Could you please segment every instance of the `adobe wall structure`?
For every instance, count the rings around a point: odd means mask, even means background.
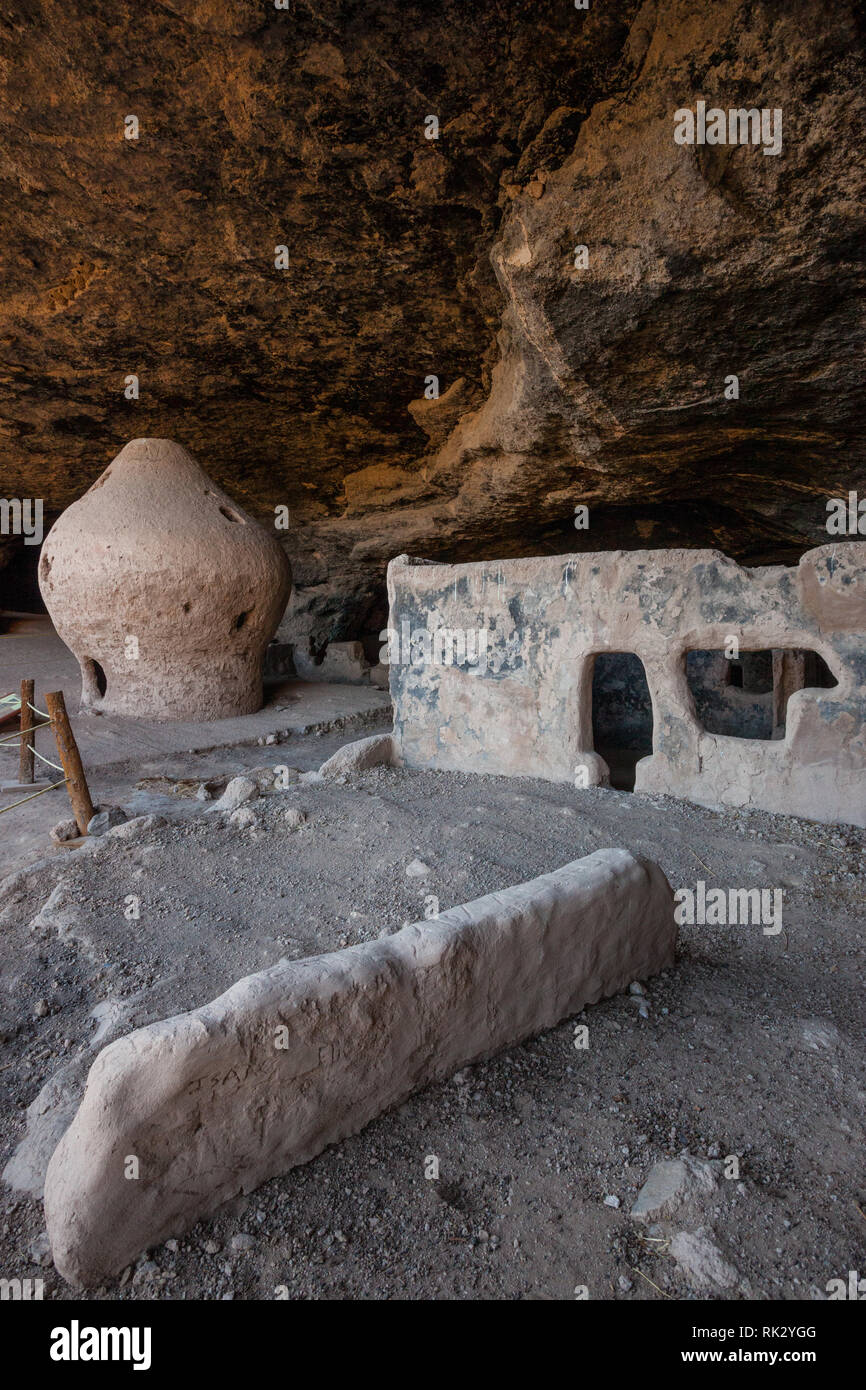
[[[607,785],[608,767],[592,746],[592,681],[595,656],[603,652],[635,652],[643,662],[653,707],[653,752],[637,764],[635,790],[680,796],[708,806],[751,807],[866,826],[866,542],[851,541],[824,545],[805,553],[796,567],[743,568],[716,550],[617,551],[451,565],[398,556],[388,568],[391,689],[395,707],[394,760],[419,768],[531,777],[588,785]],[[784,738],[762,740],[709,733],[700,725],[686,675],[686,652],[723,649],[733,635],[742,650],[812,649],[822,657],[839,683],[833,689],[801,688],[789,694]],[[481,660],[448,661],[455,631],[472,656],[484,632],[488,649]]]
[[[291,590],[291,568],[279,541],[212,481],[188,451],[172,440],[143,438],[128,442],[88,491],[62,513],[43,542],[38,580],[45,603],[59,635],[78,660],[82,675],[81,711],[166,720],[214,720],[256,712],[262,706],[265,647],[277,628]]]
[[[341,951],[277,965],[246,978],[200,1009],[141,1028],[103,1049],[92,1066],[79,1110],[51,1159],[45,1185],[46,1221],[56,1267],[71,1284],[94,1285],[119,1272],[144,1249],[180,1234],[223,1202],[315,1156],[418,1088],[522,1040],[673,964],[677,935],[672,891],[660,867],[620,849],[601,850],[533,880],[493,893],[387,936]],[[138,1159],[138,1174],[130,1175],[129,1158]]]

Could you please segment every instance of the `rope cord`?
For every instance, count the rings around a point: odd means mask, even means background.
[[[35,749],[32,745],[28,745],[29,750],[38,758],[49,766],[61,771],[65,771],[62,766],[52,762],[52,761],[45,757]]]
[[[21,736],[21,729],[15,733],[7,735],[0,739],[0,744],[18,741],[20,742]],[[40,729],[51,726],[53,721],[49,719],[45,723],[34,726],[26,732],[33,734]]]
[[[0,738],[0,745],[17,743],[20,745],[23,735],[35,736],[36,732],[47,727],[54,727],[55,723],[51,716],[34,705],[29,701],[25,701],[26,706],[44,722],[25,730],[19,728],[18,732]],[[10,811],[46,793],[68,784],[71,779],[65,776],[63,778],[23,798],[4,806],[0,806],[0,814]],[[48,766],[63,772],[63,767],[53,762],[38,751],[32,743],[26,743],[26,749]],[[23,708],[19,706],[23,717]]]
[[[65,778],[9,805],[0,807],[0,814],[10,811],[23,804],[63,785],[70,779]]]

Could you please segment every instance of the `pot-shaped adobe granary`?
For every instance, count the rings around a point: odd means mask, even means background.
[[[89,490],[61,515],[45,539],[39,566],[40,588],[58,633],[79,661],[82,673],[82,710],[155,718],[209,720],[254,712],[262,705],[262,657],[284,611],[291,588],[291,569],[280,543],[214,484],[186,449],[170,440],[140,438],[127,444]]]

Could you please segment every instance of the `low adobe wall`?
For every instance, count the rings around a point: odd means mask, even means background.
[[[409,766],[606,784],[608,768],[592,747],[592,674],[596,653],[632,651],[643,660],[653,708],[653,753],[637,764],[636,789],[682,796],[706,805],[752,806],[828,821],[866,822],[866,543],[853,541],[822,546],[805,554],[797,567],[743,568],[715,550],[619,551],[455,565],[434,564],[401,556],[388,566],[391,689],[395,708],[395,758]],[[834,689],[799,689],[789,697],[785,738],[764,741],[709,733],[699,724],[686,675],[686,652],[723,648],[733,635],[742,650],[814,649],[839,681]]]
[[[438,919],[407,926],[392,936],[338,952],[280,965],[243,979],[215,1001],[199,1009],[138,1030],[103,1049],[91,1069],[81,1107],[50,1161],[45,1188],[45,1212],[54,1261],[62,1275],[74,1284],[94,1285],[119,1272],[143,1250],[187,1229],[229,1198],[316,1156],[325,1146],[356,1132],[387,1107],[401,1103],[415,1089],[514,1044],[673,962],[676,937],[672,892],[659,866],[620,850],[605,850],[531,881],[444,912]],[[130,1177],[130,1158],[137,1160],[138,1177]]]

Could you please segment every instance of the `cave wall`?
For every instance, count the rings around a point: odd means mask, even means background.
[[[857,4],[593,0],[585,13],[559,0],[412,3],[405,0],[291,0],[288,11],[254,0],[167,0],[148,6],[105,0],[26,0],[0,14],[0,209],[6,257],[0,301],[2,495],[45,498],[46,526],[91,484],[129,438],[171,437],[207,459],[215,480],[269,526],[277,506],[288,507],[287,547],[297,585],[279,636],[303,646],[366,636],[384,624],[384,565],[402,549],[446,560],[638,546],[717,546],[744,562],[789,561],[825,539],[825,498],[866,488],[860,384],[863,219],[863,19]],[[671,113],[698,100],[783,109],[784,148],[777,158],[752,147],[675,145]],[[589,507],[589,530],[573,529],[576,505]],[[124,140],[124,117],[139,117],[139,139]],[[739,375],[740,399],[724,398],[728,374]],[[289,270],[274,268],[275,246],[288,246]],[[439,377],[440,398],[424,399],[427,376]],[[440,119],[439,140],[424,138],[429,114]],[[588,246],[588,267],[574,267],[575,244]],[[128,374],[139,377],[139,399],[124,396]]]

